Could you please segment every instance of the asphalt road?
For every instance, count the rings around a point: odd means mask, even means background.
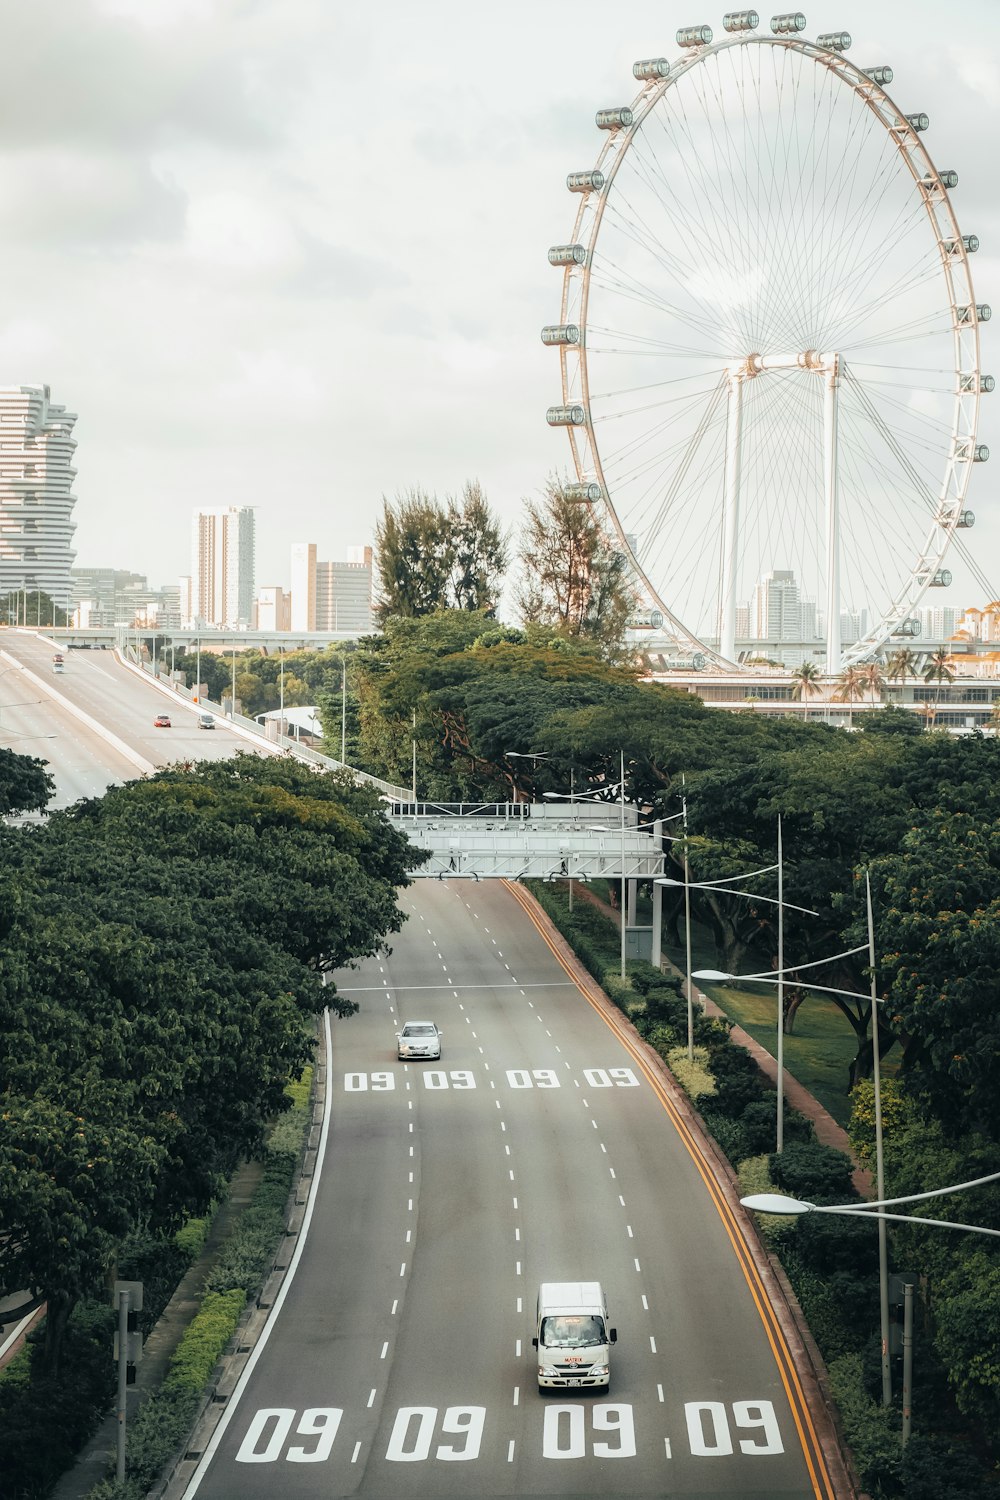
[[[250,745],[220,719],[212,732],[197,727],[198,707],[172,695],[119,662],[111,651],[67,650],[40,633],[0,629],[0,746],[47,759],[57,787],[51,808],[64,807],[83,797],[103,794],[108,785],[137,778],[151,768],[186,760],[225,758]],[[165,711],[173,721],[170,729],[154,729],[153,717]],[[63,652],[65,664],[62,674],[52,670],[55,651]]]
[[[185,1500],[253,1500],[257,1497],[393,1497],[608,1496],[735,1497],[752,1500],[827,1496],[801,1397],[793,1405],[733,1234],[710,1196],[695,1159],[638,1059],[571,981],[508,888],[501,885],[422,881],[403,896],[410,918],[390,957],[339,977],[341,988],[361,1003],[360,1014],[334,1024],[330,1079],[331,1123],[304,1250],[269,1337],[230,1404]],[[610,1392],[538,1392],[531,1337],[540,1280],[600,1279],[618,1332]],[[444,1032],[441,1063],[398,1063],[394,1033],[403,1019],[434,1019]]]

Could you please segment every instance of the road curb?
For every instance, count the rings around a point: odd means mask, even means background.
[[[698,1148],[730,1210],[765,1288],[804,1391],[837,1500],[865,1500],[854,1473],[853,1464],[832,1399],[826,1367],[784,1270],[763,1244],[755,1223],[740,1203],[740,1188],[733,1168],[703,1124],[701,1117],[658,1053],[640,1035],[632,1023],[597,984],[547,913],[523,885],[511,886],[521,903],[530,902],[540,930],[544,927],[547,937],[576,976],[580,989],[605,1016],[614,1029],[627,1036],[631,1045],[640,1051],[660,1080]]]

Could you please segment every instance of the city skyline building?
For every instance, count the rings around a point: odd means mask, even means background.
[[[770,642],[798,641],[802,639],[802,613],[799,587],[791,570],[773,569],[770,573],[762,575],[754,591],[753,612],[755,635],[758,640]]]
[[[316,564],[316,629],[329,631],[349,631],[365,634],[370,633],[374,627],[372,607],[372,576],[373,548],[367,546],[348,549],[348,560],[321,562]]]
[[[279,585],[261,586],[255,605],[255,616],[254,628],[261,631],[287,631],[291,629],[291,595]]]
[[[71,570],[71,622],[77,629],[91,626],[104,628],[120,624],[173,628],[181,625],[180,590],[176,585],[165,585],[159,588],[150,588],[147,577],[127,570],[110,568],[83,568]]]
[[[255,513],[253,508],[231,506],[223,509],[194,512],[192,526],[192,566],[190,600],[190,621],[196,626],[248,629],[252,623],[255,597]]]
[[[78,416],[51,400],[49,385],[0,386],[0,596],[22,591],[47,593],[58,607],[67,611],[71,601],[71,568],[76,555],[71,543],[76,527],[71,517],[76,500],[71,490],[76,471],[71,462],[77,445],[72,435]]]
[[[292,543],[290,551],[290,561],[291,629],[303,631],[312,631],[316,629],[316,589],[317,547],[315,543]]]

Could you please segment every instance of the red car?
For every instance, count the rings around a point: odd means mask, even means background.
[[[158,714],[153,721],[153,725],[160,728],[165,727],[167,728],[172,727],[170,717],[165,714]]]

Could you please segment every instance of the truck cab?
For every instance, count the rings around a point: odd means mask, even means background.
[[[538,1389],[575,1387],[608,1388],[610,1381],[610,1348],[617,1340],[617,1330],[608,1324],[607,1302],[600,1282],[541,1283],[537,1299],[536,1332],[532,1342],[538,1356]]]

